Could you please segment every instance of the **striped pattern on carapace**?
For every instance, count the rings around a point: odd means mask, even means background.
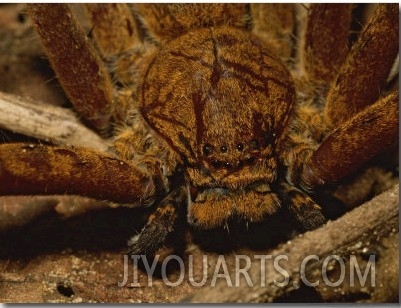
[[[210,177],[209,186],[231,173],[239,170],[246,165],[255,165],[256,161],[274,157],[274,147],[286,124],[294,102],[294,86],[288,70],[266,48],[258,39],[239,29],[223,27],[194,30],[172,41],[163,48],[150,64],[141,86],[140,111],[149,125],[168,142],[188,167],[196,169],[205,177]],[[266,170],[266,178],[271,181],[274,170]],[[206,181],[202,181],[202,185],[207,185]]]

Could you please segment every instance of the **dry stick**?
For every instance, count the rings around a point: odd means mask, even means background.
[[[66,4],[29,4],[28,11],[35,27],[41,38],[42,43],[51,64],[56,73],[57,77],[75,108],[88,122],[100,132],[104,133],[109,127],[109,122],[112,112],[112,83],[105,66],[84,33],[75,20]]]
[[[45,196],[47,197],[39,196],[34,197],[28,196],[9,196],[5,197],[0,197],[0,232],[4,231],[8,229],[26,224],[31,221],[40,216],[44,213],[48,212],[53,211],[58,202],[56,197],[52,196]]]
[[[104,152],[108,151],[109,142],[101,138],[94,132],[83,125],[72,111],[68,109],[48,104],[33,102],[26,98],[22,99],[21,97],[0,92],[0,127],[18,133],[45,141],[60,145],[69,145],[82,146],[98,150]]]
[[[319,282],[317,286],[310,286],[309,294],[315,292],[324,301],[340,301],[348,291],[351,299],[353,295],[363,295],[366,301],[375,300],[379,302],[391,301],[398,296],[398,280],[398,258],[385,258],[389,254],[399,250],[393,245],[382,246],[389,239],[395,238],[398,231],[398,209],[399,199],[397,186],[357,208],[335,221],[329,222],[321,228],[301,235],[272,251],[258,252],[258,257],[251,262],[249,270],[243,271],[240,276],[234,268],[228,269],[231,282],[236,282],[238,277],[242,278],[238,287],[227,287],[227,279],[218,279],[215,286],[207,286],[183,301],[207,303],[238,302],[246,303],[284,301],[286,296],[290,297],[303,284]],[[343,280],[337,277],[332,281],[341,283],[337,288],[324,282],[323,272],[325,268],[329,271],[329,266],[323,268],[323,261],[332,255],[348,260],[353,253],[356,258],[363,257],[364,251],[371,247],[375,250],[381,247],[380,255],[376,257],[375,264],[377,270],[375,276],[376,287],[370,285],[371,276],[367,275],[369,280],[363,288],[356,283],[354,288],[349,289],[348,283],[351,273]],[[279,260],[279,266],[273,267],[274,260]],[[360,268],[361,273],[366,273],[367,268]],[[264,256],[265,267],[265,271],[261,265]],[[343,261],[348,269],[349,262]],[[248,283],[245,278],[245,274],[249,276]],[[254,286],[248,286],[249,280]],[[285,275],[289,276],[285,283]],[[308,264],[303,268],[303,262]],[[391,259],[392,263],[385,263]],[[368,257],[375,254],[371,252]],[[288,256],[287,260],[282,256]],[[320,260],[309,259],[311,257]]]
[[[138,33],[135,21],[127,4],[118,3],[108,4],[91,3],[84,5],[91,21],[93,28],[92,32],[96,42],[96,44],[104,58],[107,59],[112,56],[116,56],[132,48],[135,44],[139,43]]]
[[[399,50],[398,41],[398,37],[399,11],[398,4],[380,4],[373,15],[372,20],[364,30],[359,38],[352,48],[335,81],[330,88],[326,104],[326,111],[327,120],[336,126],[345,121],[368,105],[376,101],[380,95]]]
[[[46,213],[56,214],[63,219],[79,215],[90,211],[117,206],[105,201],[100,201],[89,198],[78,196],[53,196],[0,196],[0,232],[11,228],[25,225]]]
[[[399,136],[398,128],[399,124],[399,96],[398,91],[386,96],[374,104],[367,107],[329,135],[313,154],[309,162],[304,165],[302,177],[303,183],[306,188],[316,187],[327,182],[331,183],[337,181],[356,170],[363,164],[378,154],[383,152],[397,144]]]
[[[284,4],[280,3],[270,4],[265,3],[261,4],[257,3],[252,3],[250,6],[250,10],[252,17],[253,27],[252,31],[260,37],[266,43],[268,47],[273,49],[278,56],[285,60],[290,58],[293,46],[292,35],[295,24],[295,19],[294,4]]]
[[[312,4],[310,8],[305,38],[304,52],[302,61],[306,71],[311,78],[317,82],[323,82],[328,83],[332,81],[337,74],[341,65],[344,61],[348,52],[348,40],[351,23],[351,18],[352,4]]]
[[[115,158],[86,148],[73,148],[16,143],[0,145],[0,195],[26,195],[33,194],[40,195],[63,194],[72,194],[90,197],[100,200],[105,200],[124,203],[147,202],[156,190],[154,179],[145,172],[127,162]]]

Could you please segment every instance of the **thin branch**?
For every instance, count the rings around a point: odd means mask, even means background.
[[[68,109],[38,102],[33,102],[28,99],[13,95],[0,92],[0,127],[17,133],[36,138],[59,145],[68,145],[82,146],[105,152],[107,151],[109,145],[107,141],[85,126],[80,122],[75,113]]]
[[[57,213],[59,217],[64,219],[80,215],[89,211],[105,208],[110,208],[111,204],[106,202],[78,196],[56,196],[4,196],[0,197],[0,232],[16,227],[20,227],[32,221],[36,218],[46,213]]]

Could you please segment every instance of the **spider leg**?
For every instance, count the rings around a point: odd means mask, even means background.
[[[138,3],[133,6],[134,14],[145,27],[148,31],[147,35],[157,42],[164,42],[177,37],[193,29],[208,27],[212,27],[222,25],[238,27],[245,27],[247,20],[247,5],[243,3],[242,4],[222,3],[185,3],[187,4],[177,3],[168,4],[160,3]]]
[[[165,188],[160,169],[155,166],[141,165],[136,166],[126,161],[92,150],[84,148],[57,147],[29,144],[13,143],[0,145],[0,194],[5,195],[15,194],[19,195],[36,194],[48,195],[55,194],[73,194],[90,197],[97,199],[129,204],[138,203],[151,203],[165,195]]]
[[[302,64],[309,78],[316,83],[330,83],[336,75],[341,65],[344,61],[348,52],[348,40],[351,23],[352,4],[311,4],[309,12],[304,44],[302,49],[303,53],[301,57]]]
[[[109,128],[109,123],[113,110],[113,92],[112,81],[106,68],[93,46],[75,20],[70,10],[66,4],[28,4],[28,11],[34,25],[41,38],[42,43],[52,66],[69,99],[79,113],[98,131],[102,133],[108,132]]]
[[[86,12],[91,20],[93,36],[96,42],[96,44],[103,58],[107,60],[113,57],[115,57],[127,51],[134,46],[140,44],[139,33],[133,16],[127,4],[121,3],[110,4],[98,3],[87,3],[85,6]]]
[[[185,188],[181,186],[178,190],[174,190],[159,203],[156,209],[149,217],[148,221],[139,234],[132,237],[128,242],[128,250],[130,254],[138,255],[140,254],[153,255],[158,249],[162,247],[165,242],[168,235],[174,231],[177,218],[178,218],[177,207],[185,198]]]
[[[114,127],[118,127],[126,125],[129,120],[131,111],[136,108],[137,96],[137,85],[139,77],[143,75],[145,70],[148,66],[147,61],[151,61],[153,53],[158,49],[153,43],[146,43],[129,6],[121,3],[115,4],[100,4],[90,3],[85,5],[85,10],[92,26],[91,32],[96,45],[101,55],[107,66],[114,84],[113,103],[116,107],[113,111],[113,121]]]
[[[292,215],[296,221],[304,231],[311,230],[315,229],[323,225],[326,221],[326,219],[322,213],[321,207],[317,204],[306,194],[300,190],[288,184],[283,183],[282,188],[283,200],[288,206],[289,211]]]
[[[398,90],[380,99],[374,104],[369,106],[354,116],[330,134],[304,164],[301,175],[301,186],[307,190],[318,186],[328,182],[334,182],[353,172],[363,164],[378,154],[385,151],[398,143],[399,111],[399,97]]]
[[[279,55],[284,61],[288,60],[291,56],[293,44],[292,35],[295,25],[295,13],[293,4],[277,3],[272,4],[264,3],[263,4],[257,3],[250,3],[250,13],[252,16],[252,24],[253,28],[252,31],[261,38],[271,48],[272,48],[276,55]]]
[[[398,39],[399,25],[399,9],[398,4],[379,4],[372,17],[371,22],[367,25],[358,39],[350,51],[335,80],[330,87],[325,108],[325,114],[328,122],[331,122],[334,127],[344,122],[358,112],[378,99],[386,83],[390,71],[393,65],[399,50]]]
[[[328,135],[319,146],[310,142],[299,143],[295,142],[296,146],[284,160],[289,167],[288,181],[307,190],[311,190],[326,183],[333,183],[353,172],[370,159],[396,144],[398,139],[398,93],[393,93],[376,101],[381,94],[398,51],[398,5],[378,5],[370,23],[364,30],[354,45],[331,85],[326,102],[324,116],[324,122],[328,127],[321,129],[326,130],[333,126],[340,126]],[[313,9],[318,6],[312,6],[311,18],[313,18]]]

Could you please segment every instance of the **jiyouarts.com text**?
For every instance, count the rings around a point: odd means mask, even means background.
[[[362,286],[369,282],[370,286],[375,287],[375,256],[371,255],[367,263],[360,266],[355,255],[350,255],[346,263],[342,257],[336,255],[332,255],[322,258],[316,255],[310,255],[297,262],[297,271],[290,270],[294,265],[290,261],[290,256],[284,255],[273,256],[269,255],[255,255],[251,257],[247,255],[235,255],[232,259],[222,254],[212,260],[208,255],[204,255],[195,257],[191,255],[187,256],[185,262],[179,255],[171,255],[161,260],[157,254],[151,261],[144,255],[123,255],[122,281],[118,282],[119,287],[127,286],[131,287],[152,286],[154,279],[162,280],[167,286],[176,287],[188,281],[193,287],[214,286],[218,283],[223,283],[230,287],[238,287],[244,283],[251,287],[257,285],[263,287],[272,282],[276,287],[284,287],[290,283],[297,284],[301,283],[313,287],[323,283],[330,287],[337,287],[347,280],[351,286],[358,284]],[[320,275],[311,279],[307,274],[311,266],[318,267]],[[329,275],[334,265],[340,273],[334,281]],[[176,275],[170,275],[168,269],[172,262],[177,270]],[[147,279],[139,279],[141,271],[146,273]],[[297,272],[297,278],[293,280],[289,273]],[[157,267],[160,272],[157,278],[153,277]],[[138,268],[141,262],[141,269]]]

